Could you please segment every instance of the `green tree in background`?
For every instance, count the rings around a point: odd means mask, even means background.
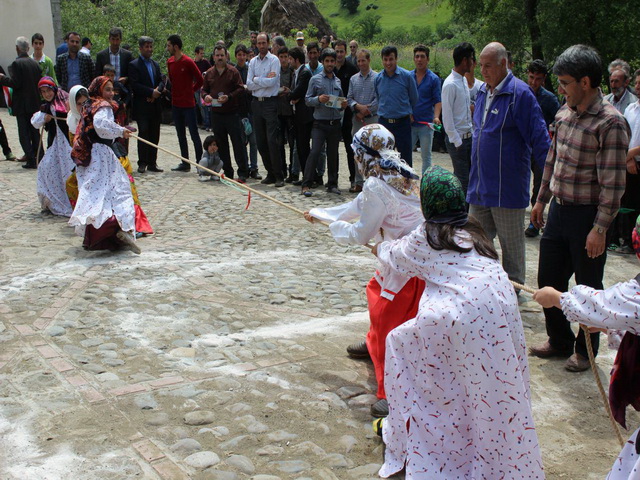
[[[341,0],[340,3],[341,7],[346,9],[349,13],[353,15],[353,14],[357,13],[357,10],[360,4],[360,0]]]
[[[594,47],[599,51],[605,63],[619,57],[637,64],[640,29],[639,0],[634,0],[627,2],[587,2],[577,0],[450,0],[454,11],[454,17],[465,24],[474,36],[479,48],[491,41],[498,41],[502,43],[520,59],[539,58],[551,63],[560,53],[573,44],[583,43]]]
[[[133,51],[137,52],[137,40],[142,35],[152,36],[155,40],[154,57],[163,68],[168,55],[165,49],[166,38],[171,34],[178,33],[183,41],[185,53],[191,55],[196,45],[201,44],[205,45],[206,51],[211,51],[215,42],[222,39],[228,41],[230,31],[232,39],[238,23],[235,19],[240,2],[236,2],[234,9],[224,0],[182,0],[178,2],[168,2],[164,0],[64,0],[61,5],[62,31],[78,31],[81,35],[91,38],[95,52],[108,47],[108,32],[111,27],[117,26],[123,29],[123,43],[129,43]]]

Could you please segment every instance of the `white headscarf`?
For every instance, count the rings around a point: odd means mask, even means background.
[[[67,124],[69,128],[70,133],[75,135],[78,124],[81,118],[81,113],[78,109],[76,103],[76,98],[81,90],[84,90],[86,98],[89,98],[88,91],[84,86],[80,85],[76,85],[70,90],[69,95],[69,105],[70,109],[67,118]]]

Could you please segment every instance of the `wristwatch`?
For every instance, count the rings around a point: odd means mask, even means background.
[[[602,227],[595,225],[594,226],[595,231],[599,234],[603,234],[605,233],[605,229]]]

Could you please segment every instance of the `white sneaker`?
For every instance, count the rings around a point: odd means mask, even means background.
[[[141,254],[141,249],[137,244],[134,237],[131,233],[123,231],[119,231],[116,235],[117,238],[135,254]]]
[[[211,181],[215,181],[219,182],[220,181],[220,177],[212,175],[210,178]]]
[[[211,180],[212,179],[208,176],[204,175],[199,175],[198,181],[199,180],[201,182],[206,182]]]

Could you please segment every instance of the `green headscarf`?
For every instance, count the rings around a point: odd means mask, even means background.
[[[438,166],[432,166],[425,171],[422,177],[420,189],[421,208],[426,221],[430,223],[443,224],[449,224],[460,227],[466,225],[468,218],[464,192],[460,182],[455,175],[443,168]]]

